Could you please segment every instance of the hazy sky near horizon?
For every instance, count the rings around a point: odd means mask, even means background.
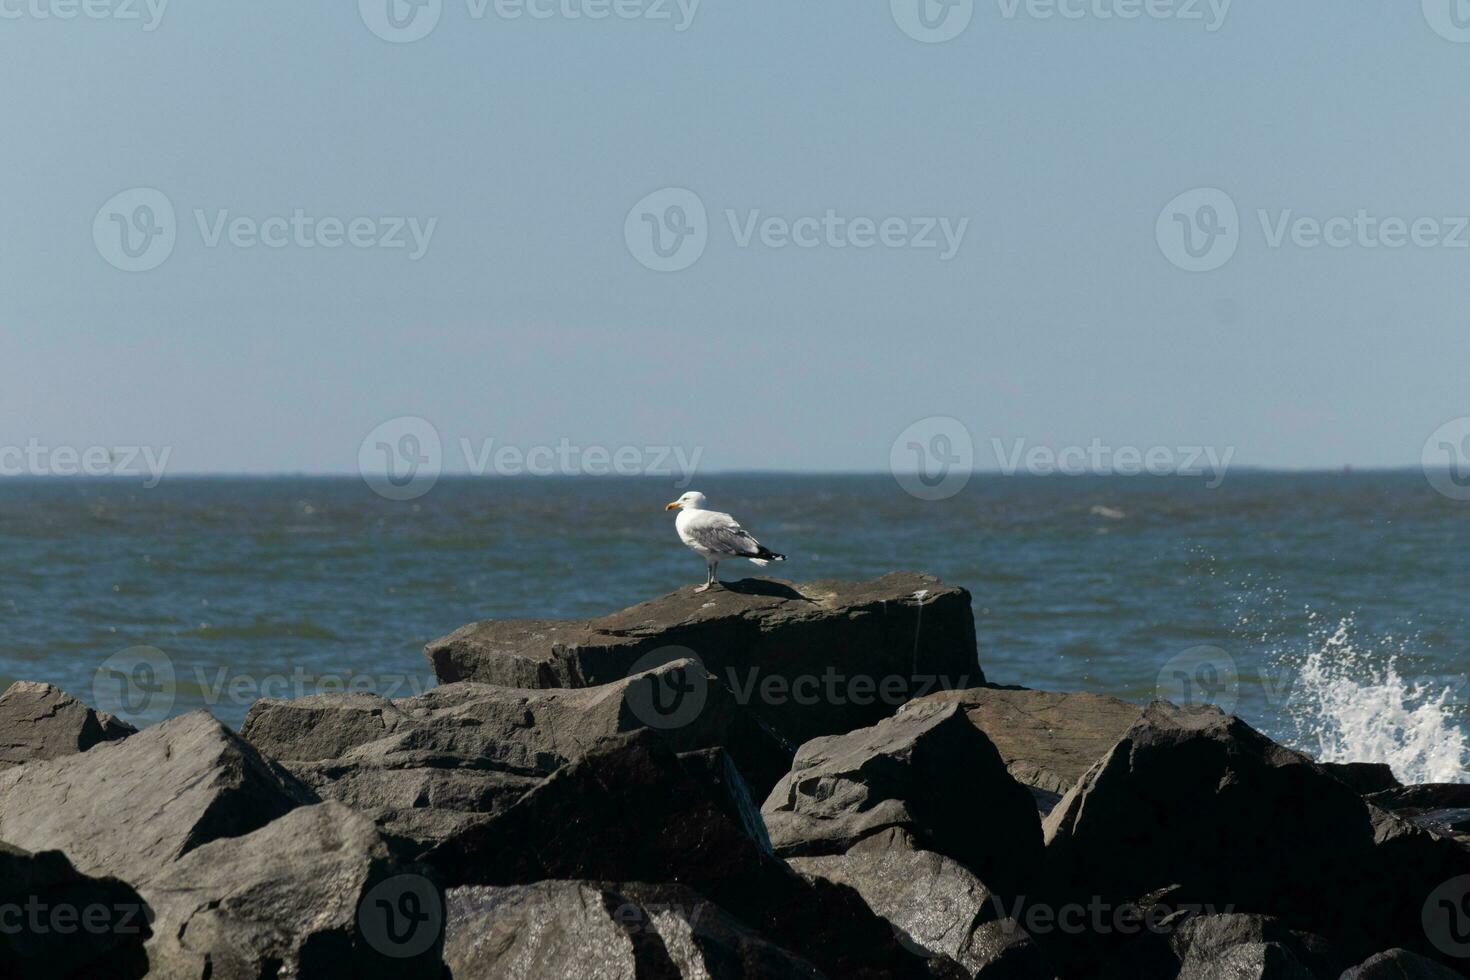
[[[958,419],[973,440],[976,466],[996,468],[994,446],[1229,447],[1236,465],[1309,467],[1417,465],[1431,432],[1470,411],[1470,197],[1465,178],[1470,37],[1448,0],[1368,4],[1169,0],[981,0],[946,11],[937,1],[450,0],[243,4],[84,0],[0,0],[0,81],[6,93],[0,149],[0,446],[169,446],[172,472],[353,472],[368,433],[399,415],[429,419],[443,442],[447,470],[464,469],[460,447],[681,447],[707,469],[884,470],[899,433],[928,416]],[[957,36],[926,44],[915,3],[939,30]]]

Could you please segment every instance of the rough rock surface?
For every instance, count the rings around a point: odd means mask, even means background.
[[[1030,788],[1044,813],[1117,743],[1142,714],[1141,707],[1109,696],[1091,693],[1062,693],[1010,688],[976,688],[935,693],[904,706],[905,711],[930,703],[959,703],[969,720],[994,743],[1014,780]]]
[[[583,687],[616,682],[633,672],[692,653],[791,744],[875,723],[905,701],[940,688],[965,688],[985,683],[977,658],[970,593],[920,573],[893,573],[868,582],[821,581],[800,585],[772,580],[742,580],[699,594],[692,587],[589,621],[505,620],[477,622],[427,645],[425,653],[440,681],[471,680],[522,688]]]
[[[1229,947],[1207,957],[1192,957],[1183,962],[1175,980],[1318,980],[1318,976],[1305,967],[1286,946],[1275,943],[1245,943]]]
[[[1376,860],[1363,868],[1363,882],[1357,891],[1334,896],[1339,905],[1359,901],[1371,903],[1371,925],[1366,929],[1375,949],[1405,948],[1438,961],[1470,977],[1470,946],[1466,942],[1470,926],[1470,851],[1456,840],[1425,829],[1384,810],[1369,805],[1369,820],[1374,836]],[[1446,949],[1455,949],[1460,955],[1445,955]]]
[[[860,840],[893,827],[911,832],[920,847],[960,860],[1003,897],[1021,894],[1040,861],[1042,841],[1039,820],[1031,795],[1010,776],[997,750],[954,703],[916,706],[867,729],[812,740],[799,749],[791,773],[777,784],[761,809],[776,853],[787,857],[845,853]]]
[[[1470,845],[1470,784],[1421,784],[1396,788],[1374,793],[1368,797],[1369,802],[1378,807],[1390,811],[1422,828],[1455,838],[1465,844]]]
[[[121,739],[136,732],[133,727],[103,712],[97,712],[69,694],[49,684],[19,681],[0,694],[0,770],[38,760],[45,760],[82,752],[100,743]]]
[[[691,887],[773,944],[807,960],[830,977],[859,978],[927,976],[924,961],[901,948],[888,929],[851,890],[820,882],[811,884],[769,853],[727,814],[732,802],[711,798],[705,758],[691,770],[650,731],[612,739],[555,773],[504,813],[426,855],[426,860],[441,870],[450,885],[517,885],[552,879],[676,883]]]
[[[1233,968],[1243,977],[1292,977],[1335,976],[1341,968],[1326,940],[1316,935],[1290,929],[1284,922],[1267,916],[1242,913],[1213,913],[1188,918],[1173,931],[1169,943],[1180,962],[1181,976],[1231,978]]]
[[[467,886],[449,891],[445,961],[454,977],[475,980],[520,980],[524,978],[664,978],[684,980],[818,980],[822,976],[810,963],[765,941],[694,891],[675,885],[621,885],[571,881],[548,881],[522,886]]]
[[[1029,936],[1011,916],[1005,899],[991,892],[974,874],[954,859],[921,849],[908,831],[892,828],[860,841],[843,855],[791,858],[788,863],[803,874],[854,888],[873,911],[889,922],[902,942],[926,956],[947,955],[974,977],[1001,976],[1047,980],[1055,975]]]
[[[390,837],[412,842],[422,851],[507,808],[546,776],[609,737],[645,726],[658,694],[688,688],[700,693],[700,710],[681,725],[656,730],[675,752],[722,745],[742,772],[754,772],[761,797],[790,766],[791,752],[693,661],[683,660],[607,685],[584,689],[521,690],[468,682],[447,685],[418,696],[392,701],[369,694],[320,695],[288,701],[261,700],[253,706],[242,729],[243,736],[325,798],[336,799],[373,817]]]
[[[84,753],[29,764],[0,773],[0,839],[32,851],[59,849],[85,874],[115,875],[141,888],[171,861],[210,841],[250,833],[301,804],[318,802],[314,794],[280,767],[262,758],[250,745],[205,712],[190,713],[149,728],[122,741],[99,745]]]
[[[1353,789],[1361,795],[1367,795],[1401,788],[1401,784],[1394,775],[1390,766],[1379,763],[1319,763],[1319,767]]]
[[[125,980],[143,976],[148,966],[143,946],[151,935],[147,905],[131,886],[114,878],[90,878],[78,872],[60,851],[33,854],[0,842],[0,977],[30,980],[91,980],[95,978]]]
[[[1404,949],[1395,948],[1372,956],[1362,963],[1344,972],[1339,980],[1459,980],[1461,975],[1434,961]]]
[[[144,891],[158,914],[148,953],[153,977],[194,980],[286,976],[308,978],[439,978],[444,920],[442,891],[418,868],[397,864],[370,821],[336,802],[302,807],[239,839],[221,840],[197,848],[167,868]]]
[[[1190,902],[1279,917],[1292,928],[1323,935],[1351,958],[1424,934],[1411,923],[1429,892],[1470,856],[1451,842],[1435,838],[1368,806],[1355,792],[1299,754],[1285,749],[1215,708],[1182,709],[1157,701],[1109,754],[1062,799],[1045,823],[1047,848],[1044,877],[1036,898],[1052,908],[1097,898],[1114,907],[1175,884]],[[1050,952],[1058,959],[1095,958],[1118,937],[1090,932],[1061,939]]]

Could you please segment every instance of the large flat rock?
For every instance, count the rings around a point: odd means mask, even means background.
[[[800,585],[772,580],[745,580],[697,594],[692,586],[600,618],[586,621],[494,620],[473,623],[427,645],[425,653],[438,679],[447,682],[466,680],[523,688],[585,687],[616,682],[633,672],[693,654],[745,703],[792,743],[869,724],[892,713],[901,703],[940,688],[965,688],[985,683],[978,663],[970,593],[920,573],[894,573],[866,582],[819,581]]]
[[[205,844],[174,863],[144,890],[157,915],[154,940],[147,946],[152,976],[172,980],[220,980],[224,978],[291,977],[350,980],[440,977],[444,919],[442,890],[419,867],[397,863],[370,821],[340,804],[330,803],[301,807],[244,837]]]
[[[301,804],[319,802],[313,792],[205,712],[193,712],[149,728],[122,741],[98,745],[84,753],[28,764],[0,773],[0,839],[31,851],[59,849],[86,874],[114,875],[140,887],[162,872],[169,863],[211,841],[248,834]]]
[[[911,703],[900,710],[912,710],[929,703],[954,703],[961,706],[969,720],[985,734],[999,752],[1013,778],[1034,790],[1045,811],[1117,743],[1142,714],[1143,708],[1110,696],[1091,693],[1066,693],[1019,689],[978,688],[938,692]]]
[[[121,739],[136,732],[133,727],[103,712],[96,711],[69,694],[49,684],[18,681],[0,695],[0,770],[33,761],[51,759],[82,752],[100,743]]]
[[[466,682],[445,685],[418,696],[391,701],[371,694],[318,695],[289,701],[261,700],[253,706],[241,731],[245,738],[326,798],[338,800],[372,817],[390,836],[415,842],[420,852],[503,810],[547,776],[610,737],[659,723],[653,708],[661,692],[685,688],[699,692],[698,710],[655,732],[676,752],[722,746],[761,798],[789,767],[792,754],[695,661],[683,660],[596,688],[529,690]]]

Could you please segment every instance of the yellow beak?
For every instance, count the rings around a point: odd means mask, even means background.
[[[665,510],[672,510],[679,509],[680,504],[677,500],[666,505]]]

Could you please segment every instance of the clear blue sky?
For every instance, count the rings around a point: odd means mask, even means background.
[[[1235,446],[1235,463],[1266,466],[1415,465],[1431,431],[1470,410],[1470,248],[1272,247],[1256,213],[1444,219],[1468,215],[1470,46],[1438,35],[1417,3],[1235,2],[1217,31],[1205,20],[1098,18],[1129,0],[1087,0],[1081,19],[1036,16],[1003,0],[978,0],[969,27],[947,43],[924,44],[904,34],[886,0],[702,0],[686,30],[673,0],[669,20],[506,17],[445,0],[432,33],[409,44],[379,39],[353,4],[173,2],[151,32],[144,0],[130,0],[143,20],[38,18],[69,0],[0,0],[0,180],[0,444],[172,446],[171,468],[188,472],[353,472],[364,435],[393,415],[428,417],[451,443],[701,446],[704,469],[884,470],[897,433],[923,416],[955,416],[972,431],[984,467],[992,438],[1046,445]],[[959,251],[914,248],[742,245],[728,218],[825,216],[969,219]],[[427,249],[264,247],[206,243],[221,211],[262,221],[300,209],[309,217],[436,220]],[[1221,269],[1189,273],[1170,263],[1155,236],[1164,204],[1192,187],[1222,188],[1240,210],[1238,250]],[[706,251],[682,272],[651,272],[625,244],[625,220],[638,200],[666,186],[691,189],[708,210]],[[92,229],[104,201],[134,186],[161,190],[178,213],[174,251],[152,271],[121,272],[101,256]],[[598,0],[557,0],[585,11]]]

